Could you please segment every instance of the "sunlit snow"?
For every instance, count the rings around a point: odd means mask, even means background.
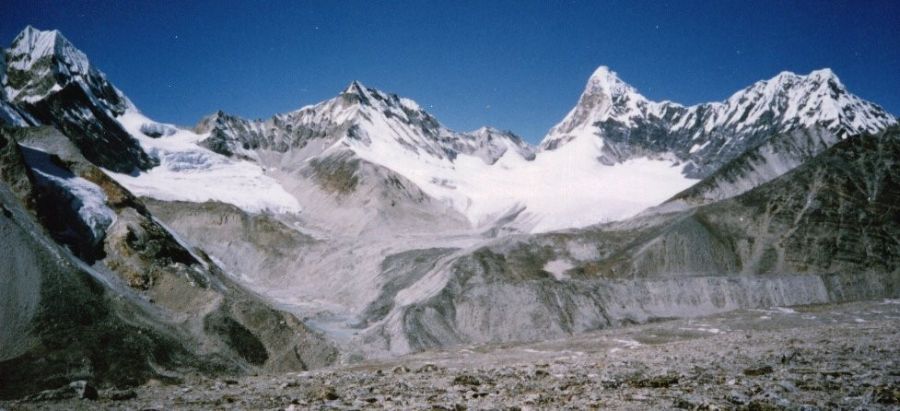
[[[137,195],[168,201],[184,201],[197,202],[216,201],[231,204],[250,212],[270,211],[278,213],[299,212],[300,206],[296,199],[289,194],[272,178],[266,175],[264,169],[253,162],[231,159],[206,149],[196,144],[206,136],[168,125],[161,125],[152,121],[133,108],[118,118],[125,129],[138,140],[145,151],[160,160],[161,165],[136,175],[106,172]],[[141,130],[164,130],[163,136],[156,138],[146,136]]]

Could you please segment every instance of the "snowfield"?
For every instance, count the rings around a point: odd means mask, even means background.
[[[268,122],[225,119],[211,115],[205,130],[216,130],[243,160],[221,155],[197,145],[211,134],[199,134],[147,119],[132,106],[117,119],[161,165],[138,175],[114,174],[115,178],[137,194],[162,200],[217,201],[232,204],[250,212],[297,213],[306,191],[286,191],[296,186],[281,173],[267,175],[265,165],[297,171],[310,161],[344,153],[390,170],[414,183],[427,195],[460,212],[477,231],[490,228],[501,222],[520,231],[535,233],[582,227],[629,218],[674,196],[706,176],[696,167],[714,167],[731,159],[752,144],[739,130],[769,128],[774,132],[828,123],[851,134],[880,129],[897,120],[847,92],[831,70],[817,70],[805,76],[785,72],[741,90],[726,101],[686,107],[674,103],[649,101],[605,66],[596,69],[575,107],[548,134],[536,150],[511,133],[487,128],[461,134],[445,127],[413,101],[354,82],[337,97],[275,117]],[[603,126],[632,127],[656,122],[683,134],[670,147],[640,152],[640,134],[622,137],[637,149],[632,155]],[[297,152],[275,161],[260,161],[263,152],[245,148],[247,140],[282,146]],[[773,107],[786,106],[787,115],[768,122]],[[778,169],[770,174],[779,175],[792,167],[762,164],[758,167]],[[297,130],[316,133],[317,137],[297,137]],[[855,117],[841,114],[846,110],[863,113]],[[313,203],[305,203],[308,210],[319,206]]]
[[[579,129],[577,138],[556,150],[543,152],[536,156],[509,140],[497,138],[469,153],[459,152],[454,159],[440,155],[441,146],[405,120],[407,111],[421,110],[416,103],[404,97],[396,107],[386,103],[381,106],[326,104],[316,118],[326,116],[336,123],[353,122],[359,126],[355,138],[341,137],[316,157],[323,157],[348,148],[361,159],[387,168],[409,179],[431,197],[447,204],[465,216],[475,229],[486,228],[510,213],[519,213],[515,226],[523,231],[540,232],[579,227],[630,217],[649,207],[656,205],[697,181],[683,176],[682,166],[673,160],[634,159],[610,166],[597,162],[603,143],[590,128]],[[302,210],[298,200],[289,193],[256,162],[225,157],[197,144],[209,136],[152,121],[132,107],[117,120],[138,141],[147,153],[160,160],[161,165],[148,171],[133,175],[109,172],[111,176],[137,195],[168,201],[216,201],[231,204],[250,212],[296,213]],[[461,134],[441,128],[440,133],[457,137],[466,144],[477,144],[468,139],[484,137],[487,129]],[[377,91],[356,85],[371,100]],[[386,109],[394,114],[390,116],[381,115]],[[491,153],[499,155],[495,162]]]
[[[444,201],[465,215],[475,227],[487,226],[508,213],[523,210],[519,220],[529,232],[541,232],[578,227],[627,218],[659,203],[697,182],[682,175],[682,167],[671,161],[641,158],[610,166],[597,162],[603,142],[588,129],[582,130],[582,135],[556,150],[542,152],[533,160],[527,160],[513,150],[508,150],[491,166],[478,157],[460,153],[454,161],[416,153],[393,141],[390,125],[380,122],[381,117],[372,116],[371,128],[365,127],[370,144],[357,140],[347,140],[350,147],[363,159],[390,169],[411,180],[430,196]]]
[[[135,175],[117,173],[106,170],[108,174],[135,194],[161,200],[199,202],[216,201],[231,204],[249,212],[297,213],[301,211],[300,204],[258,165],[249,161],[231,159],[201,147],[197,143],[207,137],[169,125],[157,123],[149,119],[135,109],[131,109],[118,118],[121,125],[138,140],[145,151],[160,160],[160,166]],[[148,130],[159,131],[163,135],[155,139],[143,133]]]

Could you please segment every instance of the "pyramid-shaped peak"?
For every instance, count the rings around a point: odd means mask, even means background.
[[[49,56],[55,56],[57,60],[65,65],[70,73],[75,74],[79,73],[84,74],[88,72],[90,68],[89,62],[86,55],[78,49],[57,30],[41,30],[29,25],[16,36],[9,50],[10,55],[8,59],[10,67],[19,70],[29,70],[37,61]]]
[[[597,68],[593,73],[589,79],[585,91],[588,94],[594,94],[601,93],[606,95],[615,96],[632,93],[637,93],[636,89],[623,81],[615,71],[604,65]]]
[[[595,79],[599,81],[614,81],[619,79],[618,74],[607,66],[601,65],[594,71],[590,78]]]
[[[618,73],[612,70],[607,66],[599,66],[593,73],[589,79],[589,82],[600,85],[609,85],[624,84],[624,83],[619,76]]]
[[[14,41],[15,42],[22,40],[35,39],[41,37],[49,36],[56,37],[62,34],[56,29],[52,30],[42,30],[38,29],[31,25],[27,25],[16,37]]]
[[[58,49],[64,46],[72,44],[57,30],[50,30],[44,31],[28,25],[17,35],[13,41],[11,49],[14,51],[23,52],[30,54],[43,55],[54,53]]]
[[[354,80],[341,92],[340,97],[346,102],[353,104],[371,105],[373,96],[377,97],[380,94],[377,90],[368,88],[358,80]]]
[[[359,81],[355,80],[350,83],[341,93],[339,97],[346,103],[353,104],[360,104],[366,106],[391,107],[400,108],[412,111],[421,111],[421,107],[412,99],[401,97],[395,94],[382,91],[378,89],[366,86]]]
[[[366,88],[361,82],[357,80],[353,80],[342,92],[343,94],[352,93],[361,93],[365,92]]]

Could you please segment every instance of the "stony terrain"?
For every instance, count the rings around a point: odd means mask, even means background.
[[[0,409],[85,409],[99,407],[113,409],[566,409],[610,408],[615,409],[898,409],[900,400],[900,299],[870,302],[739,311],[710,317],[667,321],[596,332],[568,339],[524,345],[474,346],[445,351],[429,352],[381,362],[369,362],[309,372],[227,379],[190,378],[168,385],[155,381],[133,390],[98,389],[98,399],[30,400],[0,403]],[[75,390],[67,388],[59,392],[44,392],[43,397],[74,395]]]
[[[898,407],[896,339],[900,292],[900,130],[892,114],[849,93],[829,69],[804,76],[784,73],[738,92],[726,101],[689,107],[649,101],[605,67],[596,70],[575,109],[535,148],[509,132],[486,128],[465,134],[448,129],[412,100],[354,83],[334,98],[262,121],[248,121],[219,112],[189,130],[150,120],[59,32],[26,28],[0,56],[0,397],[0,408],[248,409],[319,408],[457,409],[464,408],[841,408]]]

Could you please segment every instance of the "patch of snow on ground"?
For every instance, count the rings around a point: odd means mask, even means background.
[[[547,262],[543,268],[543,270],[548,272],[552,274],[557,280],[563,280],[567,278],[566,271],[574,267],[575,266],[568,261],[563,259],[558,259]]]
[[[621,339],[615,338],[611,340],[625,346],[623,347],[615,347],[609,350],[610,354],[624,349],[632,349],[641,346],[642,344],[635,340],[631,339]]]
[[[722,332],[720,329],[711,327],[680,327],[679,330],[704,332],[714,334],[718,334]]]

